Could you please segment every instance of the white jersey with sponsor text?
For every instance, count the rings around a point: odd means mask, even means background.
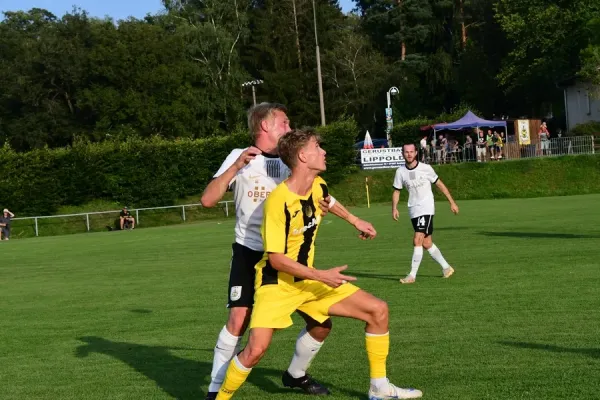
[[[255,251],[264,251],[262,238],[260,229],[263,221],[264,202],[269,194],[274,190],[276,186],[288,177],[290,173],[289,169],[277,156],[263,155],[258,155],[236,174],[230,185],[234,193],[234,199],[236,210],[236,224],[235,228],[236,242]],[[214,177],[218,177],[231,167],[245,149],[234,149],[227,157]]]
[[[393,185],[395,189],[399,190],[406,188],[409,194],[408,205],[409,215],[411,219],[424,215],[434,215],[435,211],[434,197],[432,191],[431,184],[437,182],[438,176],[430,165],[417,162],[417,165],[411,169],[407,168],[406,165],[399,167],[396,172]]]

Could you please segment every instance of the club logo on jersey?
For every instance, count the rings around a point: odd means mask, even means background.
[[[306,225],[299,229],[294,229],[292,233],[293,235],[297,235],[302,234],[308,230],[312,228],[317,226],[321,220],[321,216],[316,216],[318,217],[313,217],[311,221]]]
[[[236,301],[240,299],[241,298],[242,290],[242,286],[233,286],[232,288],[231,286],[230,297],[230,301]]]
[[[304,210],[303,211],[304,215],[308,218],[311,218],[313,215],[313,208],[308,204],[304,206]]]

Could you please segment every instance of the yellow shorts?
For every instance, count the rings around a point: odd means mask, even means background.
[[[282,329],[293,325],[291,315],[298,310],[303,312],[315,320],[321,323],[330,318],[328,313],[330,307],[357,292],[359,288],[349,283],[344,284],[334,289],[321,282],[309,280],[304,280],[291,285],[281,284],[265,285],[256,290],[250,328],[265,328]]]

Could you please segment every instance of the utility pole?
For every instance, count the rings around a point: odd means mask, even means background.
[[[315,0],[312,0],[314,21],[315,36],[316,48],[316,53],[317,67],[318,79],[319,95],[320,103],[321,125],[324,126],[326,125],[325,115],[324,102],[322,82],[321,68],[320,57],[320,53],[318,41],[316,13]]]

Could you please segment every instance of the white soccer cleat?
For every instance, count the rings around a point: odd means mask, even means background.
[[[443,270],[443,278],[447,278],[446,279],[453,275],[455,271],[454,270],[452,267],[449,267]]]
[[[400,283],[405,284],[410,284],[415,283],[416,278],[410,275],[408,275],[404,278],[400,279]]]
[[[412,388],[401,388],[394,385],[388,380],[388,385],[387,390],[381,391],[376,388],[372,385],[369,391],[369,400],[375,400],[398,399],[412,399],[421,398],[423,394],[420,390]]]

